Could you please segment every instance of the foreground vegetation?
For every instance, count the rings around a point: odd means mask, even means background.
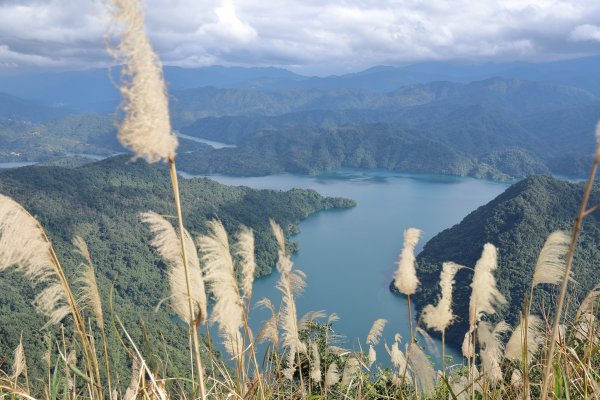
[[[107,293],[100,290],[92,247],[85,241],[91,238],[114,246],[91,222],[83,236],[72,237],[81,264],[76,274],[69,274],[43,225],[26,209],[10,197],[0,194],[0,271],[13,274],[32,287],[33,305],[46,322],[29,329],[43,332],[49,326],[60,326],[46,335],[48,345],[43,357],[27,358],[24,344],[20,338],[10,366],[0,376],[0,396],[20,398],[144,398],[259,399],[328,398],[332,399],[431,398],[543,398],[598,398],[600,394],[600,352],[597,318],[600,286],[595,286],[582,301],[572,319],[561,322],[582,222],[600,207],[589,199],[600,158],[600,145],[596,150],[593,166],[571,234],[558,230],[549,236],[539,254],[523,303],[518,299],[522,313],[517,327],[491,320],[509,301],[497,287],[498,249],[492,243],[484,243],[474,264],[464,266],[448,260],[442,264],[439,300],[424,307],[420,317],[428,328],[439,331],[444,343],[446,331],[459,317],[469,321],[461,349],[466,360],[461,366],[443,366],[437,374],[426,355],[424,345],[415,339],[418,328],[413,326],[411,302],[420,285],[414,251],[422,232],[415,228],[406,229],[393,286],[408,298],[410,338],[395,337],[394,343],[386,345],[393,368],[380,369],[375,349],[387,321],[376,319],[364,343],[366,351],[350,351],[339,347],[332,326],[337,317],[313,312],[299,318],[294,301],[304,287],[304,274],[294,268],[283,229],[273,220],[269,221],[277,251],[278,289],[282,297],[278,307],[268,298],[259,302],[273,314],[260,331],[253,334],[248,327],[254,277],[258,268],[254,232],[245,226],[239,226],[231,237],[220,219],[207,221],[204,232],[190,234],[184,225],[194,214],[185,215],[183,205],[194,200],[180,185],[175,160],[178,141],[172,133],[161,70],[144,31],[143,18],[138,1],[129,0],[108,1],[111,17],[119,24],[120,41],[110,50],[126,67],[122,87],[124,117],[118,133],[119,141],[137,156],[151,163],[163,162],[168,166],[173,202],[161,197],[163,209],[129,213],[147,233],[147,241],[167,267],[160,278],[168,284],[169,294],[158,305],[169,304],[175,320],[171,326],[187,331],[188,346],[180,335],[147,330],[148,308],[139,307],[127,315],[113,305],[120,280],[113,278]],[[54,207],[59,208],[73,196],[95,196],[87,201],[98,209],[111,202],[110,192],[124,189],[123,195],[161,196],[169,189],[166,183],[147,186],[141,181],[106,174],[101,178],[110,184],[103,191],[87,192],[86,181],[73,179],[72,183],[83,189],[61,193]],[[455,316],[452,296],[456,273],[469,268],[473,270],[468,311]],[[560,285],[557,304],[538,312],[537,286]],[[130,374],[122,373],[108,344],[114,341],[122,348],[122,357],[130,366]],[[198,328],[205,323],[218,325],[218,337],[199,338]],[[188,347],[190,358],[175,359],[174,349]],[[224,344],[224,361],[214,353],[216,340]],[[42,368],[41,378],[31,374],[28,365]],[[266,346],[266,356],[259,361],[256,348]],[[73,210],[66,208],[60,211],[69,218]],[[138,272],[134,262],[128,269]],[[34,183],[44,185],[44,178]]]

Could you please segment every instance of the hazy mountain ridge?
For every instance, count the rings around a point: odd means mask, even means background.
[[[497,198],[473,211],[458,224],[441,232],[427,242],[417,258],[418,267],[417,272],[422,284],[414,299],[418,312],[427,304],[436,304],[439,291],[438,281],[443,261],[451,261],[473,268],[485,243],[491,243],[497,246],[499,251],[499,267],[495,274],[499,288],[509,301],[492,320],[505,319],[514,326],[518,321],[525,294],[529,289],[537,257],[548,235],[559,228],[570,232],[579,208],[584,186],[541,176],[533,176],[511,186]],[[600,279],[600,273],[597,268],[600,258],[600,249],[595,245],[600,239],[600,214],[594,213],[585,219],[573,266],[574,279],[579,283],[570,286],[574,296],[580,300]],[[472,271],[464,269],[457,274],[452,308],[457,317],[456,322],[450,326],[447,337],[450,342],[459,345],[468,329],[468,312]],[[555,287],[542,284],[535,292],[537,307],[543,307],[552,304]],[[591,205],[600,202],[600,187],[596,186],[591,197]]]

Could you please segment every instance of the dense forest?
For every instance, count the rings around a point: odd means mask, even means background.
[[[427,304],[435,304],[439,291],[438,283],[442,262],[451,261],[472,268],[480,255],[484,244],[489,242],[497,246],[499,254],[499,265],[496,275],[499,288],[509,302],[506,306],[502,306],[496,318],[505,320],[514,326],[519,320],[525,296],[529,290],[538,254],[549,234],[558,229],[565,230],[570,233],[581,202],[582,185],[570,183],[543,176],[532,176],[513,185],[494,200],[472,212],[458,224],[441,232],[426,243],[418,258],[418,274],[423,286],[414,298],[418,312]],[[600,240],[600,216],[596,213],[586,217],[575,256],[573,271],[575,283],[571,285],[571,312],[576,309],[575,299],[580,300],[600,279],[600,250],[597,245]],[[461,343],[468,328],[469,302],[472,270],[463,269],[457,273],[452,310],[458,316],[456,322],[452,324],[446,334],[449,341],[457,345]],[[549,312],[553,309],[556,286],[542,285],[535,289],[534,311],[538,313]],[[600,203],[600,188],[595,187],[590,201],[591,205]]]
[[[150,210],[167,215],[173,215],[172,194],[167,171],[141,162],[129,162],[129,156],[121,156],[75,168],[49,167],[25,167],[0,172],[0,193],[11,196],[22,204],[39,220],[47,231],[72,282],[77,282],[80,259],[71,243],[73,236],[80,235],[87,241],[97,270],[99,287],[104,302],[108,305],[109,289],[114,284],[114,310],[140,344],[144,343],[142,327],[147,331],[147,339],[162,355],[164,350],[179,368],[187,368],[186,355],[187,344],[186,329],[172,320],[173,314],[166,305],[154,313],[153,308],[169,294],[165,264],[149,244],[152,235],[139,219],[138,213]],[[192,235],[206,233],[208,219],[219,218],[231,233],[242,224],[251,227],[256,235],[257,275],[269,274],[276,263],[277,243],[270,232],[269,217],[278,221],[289,235],[297,231],[299,221],[316,211],[336,207],[350,207],[355,204],[350,200],[323,197],[311,190],[296,189],[288,191],[255,190],[244,187],[228,187],[207,179],[182,180],[181,187],[186,224]],[[28,360],[39,360],[47,346],[44,337],[51,332],[38,329],[45,324],[44,317],[35,312],[31,304],[35,291],[21,274],[8,272],[0,280],[0,340],[0,369],[5,369],[12,361],[11,355],[22,333]],[[116,338],[111,337],[111,356],[122,371],[129,371],[128,360]],[[31,362],[31,375],[36,376],[44,366]],[[175,375],[183,371],[170,371]]]
[[[409,172],[425,172],[503,180],[535,174],[557,174],[582,176],[590,160],[593,141],[589,134],[600,115],[600,98],[584,89],[556,84],[494,78],[470,83],[435,82],[404,86],[384,93],[361,88],[319,90],[308,88],[262,90],[243,87],[218,88],[203,87],[175,90],[171,98],[172,123],[182,134],[234,144],[235,148],[217,149],[184,139],[179,150],[181,168],[192,173],[222,173],[253,176],[280,172],[313,173],[343,167],[378,168]],[[7,106],[0,110],[0,161],[43,161],[71,154],[87,153],[105,155],[123,151],[115,138],[117,116],[110,114],[85,113],[75,114],[67,109],[49,107],[4,94],[0,101]]]

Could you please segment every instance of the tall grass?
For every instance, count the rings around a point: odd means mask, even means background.
[[[416,336],[410,315],[410,340],[405,345],[398,334],[391,345],[385,344],[391,368],[380,365],[374,347],[380,340],[387,321],[376,320],[365,340],[369,352],[340,348],[333,326],[337,318],[315,310],[299,318],[295,302],[305,286],[305,275],[293,266],[282,228],[274,221],[270,222],[278,244],[279,308],[272,298],[257,302],[271,311],[271,316],[256,335],[250,330],[252,289],[255,267],[254,238],[251,230],[242,226],[234,236],[217,220],[208,222],[209,233],[196,238],[184,229],[175,161],[177,140],[171,131],[161,69],[144,31],[141,8],[136,0],[112,0],[107,3],[122,32],[119,44],[113,51],[125,63],[124,118],[118,135],[124,145],[149,162],[168,162],[174,198],[175,226],[166,217],[148,211],[140,216],[155,237],[150,244],[169,265],[170,303],[174,314],[189,327],[190,376],[158,376],[148,364],[149,350],[133,340],[124,321],[114,311],[111,298],[101,299],[89,250],[81,238],[73,242],[85,261],[81,276],[71,285],[46,234],[36,219],[12,199],[0,195],[0,272],[12,267],[25,276],[39,293],[33,306],[48,319],[48,324],[62,324],[59,335],[48,342],[48,351],[44,359],[48,380],[29,381],[27,351],[21,339],[14,353],[11,371],[0,371],[0,398],[133,399],[201,398],[206,399],[491,399],[546,398],[551,390],[555,398],[600,398],[600,344],[598,320],[599,285],[589,293],[570,322],[561,319],[577,238],[584,218],[599,207],[587,205],[600,156],[599,146],[570,239],[563,234],[553,234],[541,251],[528,298],[523,302],[523,317],[508,340],[509,325],[491,320],[498,306],[507,302],[496,286],[497,253],[503,251],[487,243],[473,270],[469,315],[453,315],[452,296],[455,273],[462,267],[449,261],[443,264],[440,280],[441,296],[437,304],[425,307],[421,320],[430,328],[443,333],[457,317],[469,321],[463,348],[466,359],[457,365],[445,366],[437,372]],[[411,227],[406,232],[393,284],[410,300],[419,284],[414,250],[422,231]],[[530,314],[535,286],[542,282],[562,285],[552,321]],[[106,341],[108,331],[118,338],[132,362],[130,382],[114,375]],[[200,348],[198,331],[203,322],[218,324],[220,338],[212,338],[208,329],[206,348]],[[228,353],[224,358],[214,357],[214,340],[220,340]],[[94,326],[99,328],[103,349],[96,347]],[[71,325],[77,336],[66,335],[64,325]],[[105,310],[109,310],[111,324],[106,324]],[[260,360],[258,348],[264,349],[264,357]]]

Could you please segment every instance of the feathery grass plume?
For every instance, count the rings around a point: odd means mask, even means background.
[[[435,385],[436,373],[424,352],[417,343],[414,342],[409,344],[407,357],[410,365],[411,365],[417,386],[421,392],[426,396],[430,396],[435,390]]]
[[[454,395],[453,397],[449,396],[448,398],[459,400],[467,400],[470,398],[468,389],[469,385],[469,379],[465,376],[460,376],[458,377],[454,376],[450,376],[449,379],[450,386]]]
[[[514,369],[511,375],[510,383],[513,388],[517,389],[521,389],[523,386],[523,377],[521,372],[517,369]]]
[[[395,340],[390,349],[385,343],[386,352],[387,350],[392,364],[395,368],[397,373],[395,376],[399,379],[395,384],[400,384],[403,377],[405,377],[405,382],[410,383],[412,379],[410,372],[408,370],[408,364],[403,352],[399,347],[399,340]]]
[[[600,343],[600,338],[597,333],[597,312],[600,299],[600,284],[594,287],[586,296],[580,305],[575,315],[574,326],[575,334],[575,338],[583,342],[587,341],[589,346],[596,346]]]
[[[91,310],[94,314],[98,325],[102,330],[104,327],[104,319],[100,296],[97,284],[96,276],[87,244],[81,237],[75,236],[73,239],[73,245],[77,248],[79,253],[86,259],[87,264],[80,264],[83,266],[83,270],[78,280],[81,285],[79,297],[79,302]]]
[[[527,344],[527,356],[528,364],[532,360],[534,356],[544,342],[544,323],[542,319],[535,315],[528,315],[528,321]],[[509,340],[506,345],[504,354],[507,359],[514,361],[521,361],[524,349],[524,320],[522,319],[518,326],[514,330]]]
[[[337,364],[334,362],[329,365],[329,366],[327,370],[324,382],[326,388],[328,388],[334,385],[339,382],[340,378],[340,377]]]
[[[12,267],[24,275],[34,287],[38,285],[45,285],[44,289],[35,297],[33,304],[37,311],[49,318],[44,327],[60,322],[71,310],[68,303],[67,294],[60,281],[59,275],[57,271],[59,267],[54,263],[51,252],[51,245],[46,238],[39,223],[19,204],[7,196],[0,195],[0,272]]]
[[[532,281],[532,288],[543,283],[556,285],[562,281],[564,275],[565,263],[565,259],[569,246],[571,238],[565,231],[554,231],[547,239],[538,257]]]
[[[155,212],[140,213],[140,220],[149,226],[150,231],[155,235],[151,243],[169,267],[168,277],[172,295],[171,299],[172,307],[179,318],[189,324],[193,323],[190,314],[184,266],[178,234],[170,222]],[[192,292],[192,299],[195,315],[199,312],[204,319],[206,315],[207,301],[203,278],[195,245],[189,233],[184,229],[184,241],[185,245]]]
[[[135,400],[137,397],[139,391],[140,381],[142,377],[142,366],[140,361],[135,357],[132,362],[131,378],[130,383],[128,387],[124,396],[124,400]]]
[[[279,339],[278,324],[279,326],[278,316],[272,303],[268,298],[264,298],[259,301],[256,304],[257,307],[268,308],[271,312],[271,317],[264,323],[260,329],[256,338],[258,343],[264,343],[266,340],[272,343],[274,347],[278,347],[279,343]]]
[[[416,228],[409,228],[404,233],[404,237],[403,248],[401,252],[400,257],[397,263],[398,267],[395,274],[394,281],[395,287],[402,293],[406,295],[411,295],[415,293],[419,283],[416,272],[416,259],[414,253],[414,249],[422,234],[422,231]]]
[[[298,323],[298,330],[301,331],[308,329],[313,322],[317,319],[324,318],[326,314],[323,310],[318,310],[320,311],[310,311],[304,314],[300,319]]]
[[[468,331],[466,332],[461,346],[461,350],[463,357],[468,358],[473,357],[474,353],[472,335],[474,331],[473,327],[470,327]]]
[[[470,325],[474,326],[483,313],[490,315],[496,313],[495,304],[504,304],[507,302],[505,298],[496,287],[496,281],[493,272],[497,267],[497,250],[495,246],[487,242],[484,247],[480,258],[475,265],[475,270],[471,284],[472,292],[470,299]]]
[[[347,386],[351,384],[353,380],[357,375],[360,371],[360,364],[356,357],[350,356],[346,361],[342,376],[342,380],[341,381],[343,385]]]
[[[320,383],[322,379],[321,370],[320,360],[320,356],[318,346],[316,342],[311,342],[310,344],[312,355],[310,370],[310,378],[316,383]]]
[[[295,359],[296,353],[307,353],[306,345],[301,340],[299,334],[299,326],[295,302],[295,296],[299,295],[303,290],[305,286],[305,274],[301,271],[292,269],[293,264],[289,257],[285,251],[285,238],[282,230],[280,226],[272,220],[270,220],[273,232],[279,244],[279,254],[277,266],[281,278],[277,281],[276,288],[282,293],[282,305],[279,313],[280,319],[280,324],[283,331],[282,340],[282,345],[287,355],[287,367],[284,371],[284,375],[292,381],[295,370]]]
[[[374,322],[367,336],[366,343],[370,345],[376,345],[378,344],[385,326],[388,321],[385,319],[378,319],[374,321]]]
[[[463,266],[450,262],[444,262],[440,278],[441,295],[437,305],[436,306],[428,305],[423,309],[421,316],[424,322],[429,329],[433,329],[442,332],[446,330],[448,326],[452,323],[455,317],[452,311],[452,291],[454,282],[454,278],[459,269],[463,268]]]
[[[237,358],[241,355],[243,348],[243,341],[239,331],[243,324],[243,306],[234,269],[233,260],[231,256],[227,233],[221,222],[216,220],[212,220],[208,222],[210,234],[199,237],[198,242],[201,249],[206,281],[210,283],[210,287],[215,299],[215,303],[213,307],[211,320],[218,323],[220,333],[223,337],[225,346],[230,355]]]
[[[23,345],[22,340],[22,335],[19,342],[19,343],[14,352],[14,359],[12,367],[13,374],[12,376],[15,381],[20,376],[26,371],[27,367],[26,359]]]
[[[119,126],[118,138],[122,145],[135,153],[135,158],[140,157],[151,163],[173,159],[175,155],[178,144],[177,136],[172,132],[169,115],[168,102],[160,62],[151,45],[145,32],[143,10],[139,0],[105,0],[110,14],[115,25],[120,31],[120,40],[117,47],[109,50],[117,60],[123,64],[122,75],[122,82],[120,88],[123,99],[122,108],[125,114],[124,119]]]
[[[329,325],[340,320],[340,317],[335,313],[329,314],[327,324]]]
[[[374,346],[378,344],[382,334],[384,328],[388,320],[382,319],[378,319],[374,321],[374,322],[367,336],[366,342],[369,346],[369,351],[368,355],[369,363],[369,368],[376,360],[376,352]]]
[[[501,363],[503,355],[503,344],[501,340],[502,334],[510,330],[510,326],[503,321],[499,322],[493,329],[490,323],[485,321],[480,321],[478,329],[478,339],[481,346],[480,355],[483,368],[490,381],[496,386],[502,379],[502,374]]]
[[[255,248],[254,235],[252,229],[242,225],[240,229],[237,233],[237,241],[235,245],[235,253],[240,257],[242,274],[241,287],[245,298],[250,300],[252,293],[256,265],[255,256]]]

